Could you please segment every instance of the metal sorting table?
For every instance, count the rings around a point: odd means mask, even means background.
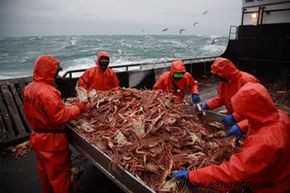
[[[85,139],[76,131],[72,123],[67,124],[68,130],[68,134],[69,142],[75,147],[94,165],[100,170],[116,184],[123,190],[128,193],[155,193],[155,191],[148,186],[141,180],[132,175],[132,174],[123,168],[124,167],[116,166],[112,171],[111,164],[111,158],[103,152],[96,146]],[[216,113],[211,111],[207,111],[205,119],[211,121],[221,121],[222,115]]]

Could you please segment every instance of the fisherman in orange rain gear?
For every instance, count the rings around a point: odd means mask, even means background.
[[[200,102],[200,98],[198,92],[198,82],[194,79],[193,78],[190,73],[186,72],[186,70],[183,61],[179,60],[172,62],[171,65],[170,71],[166,72],[163,73],[153,87],[154,90],[161,89],[161,90],[169,92],[176,96],[180,99],[183,100],[185,93],[185,89],[188,87],[192,94],[192,102],[194,103],[198,103]]]
[[[110,60],[108,52],[103,51],[99,51],[97,55],[96,62],[96,66],[91,68],[87,69],[81,77],[80,77],[78,86],[81,87],[85,88],[87,91],[91,91],[92,89],[104,91],[116,88],[120,87],[119,86],[119,81],[115,73],[112,69],[108,67]]]
[[[65,128],[65,123],[70,120],[78,116],[81,112],[86,111],[86,104],[79,102],[75,105],[67,109],[61,98],[61,94],[55,87],[55,81],[59,68],[60,62],[51,56],[42,55],[38,58],[35,63],[33,77],[33,81],[25,87],[23,94],[24,113],[25,113],[27,120],[33,131],[30,138],[30,145],[35,151],[39,173],[41,181],[43,193],[69,193],[71,175],[70,177],[70,158],[68,148],[68,143]]]
[[[233,116],[237,121],[240,119],[247,119],[250,125],[248,137],[245,140],[243,146],[239,152],[235,153],[231,156],[229,161],[225,161],[219,166],[215,165],[206,167],[199,169],[190,171],[182,170],[173,172],[173,176],[178,179],[186,179],[193,183],[204,183],[204,187],[210,187],[222,191],[245,188],[250,188],[252,192],[257,193],[263,192],[266,193],[285,193],[290,191],[290,119],[286,113],[276,108],[268,92],[265,87],[258,83],[247,83],[231,98],[232,106],[234,111]]]
[[[215,109],[225,104],[227,110],[227,114],[232,114],[233,110],[231,103],[231,98],[242,86],[248,82],[252,82],[257,83],[259,82],[257,78],[250,74],[242,71],[239,71],[237,67],[229,60],[225,58],[220,57],[215,59],[214,63],[211,66],[211,73],[219,77],[220,81],[218,85],[217,94],[214,98],[210,99],[205,103],[201,103],[201,109],[205,110],[211,109],[209,110]],[[235,134],[238,140],[242,138],[244,133],[246,133],[248,128],[248,121],[244,120],[234,125],[224,118],[223,123],[227,126],[233,126],[226,135],[229,136]]]

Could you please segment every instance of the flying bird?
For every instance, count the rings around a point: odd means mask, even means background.
[[[165,28],[161,31],[165,32],[168,31],[168,28]]]
[[[194,22],[193,26],[196,26],[198,23],[199,22]]]
[[[185,29],[180,29],[179,32],[179,34],[182,34],[183,31],[185,31]]]
[[[208,11],[207,10],[203,12],[202,15],[208,14],[207,13]]]

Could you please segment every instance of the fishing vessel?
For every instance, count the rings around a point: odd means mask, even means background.
[[[290,48],[290,0],[243,0],[243,5],[241,11],[241,24],[238,26],[230,26],[228,46],[225,51],[221,56],[231,59],[238,67],[241,70],[249,72],[257,76],[269,89],[277,105],[285,110],[289,112],[290,70],[290,56],[289,52]],[[23,112],[21,96],[25,86],[32,80],[32,76],[14,79],[0,80],[0,139],[1,149],[9,146],[18,144],[28,139],[30,135],[31,131]],[[90,160],[91,163],[104,173],[125,192],[155,192],[122,168],[118,168],[118,171],[112,172],[109,167],[110,158],[96,148],[92,146],[78,134],[69,126],[69,135],[71,143]],[[147,63],[139,63],[112,67],[117,73],[121,87],[145,88],[151,89],[161,73],[168,70],[171,61]],[[200,58],[184,59],[187,71],[203,83],[204,77],[210,77],[210,67],[212,63],[217,56]],[[74,88],[79,76],[85,69],[74,70],[68,71],[56,81],[58,88],[61,91],[63,99],[75,96]],[[202,98],[204,99],[215,93],[216,84],[200,84]],[[209,113],[211,118],[217,120],[221,117],[214,113]],[[10,173],[12,179],[17,174]]]

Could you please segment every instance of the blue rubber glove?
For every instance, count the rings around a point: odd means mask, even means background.
[[[201,100],[200,101],[200,96],[197,94],[192,94],[192,102],[195,104],[200,102]]]
[[[201,106],[202,110],[209,110],[209,108],[207,104],[208,103],[203,103],[205,102],[201,103],[200,104],[200,108]]]
[[[189,179],[188,174],[189,172],[186,170],[176,170],[178,171],[173,171],[173,175],[172,173],[173,177],[175,177],[177,179],[183,179],[188,180]]]
[[[226,126],[231,126],[235,124],[235,122],[234,118],[232,114],[225,116],[223,120],[222,119],[222,124]]]
[[[229,137],[233,135],[237,136],[236,137],[236,142],[237,142],[244,137],[243,134],[240,129],[238,125],[236,124],[234,125],[226,132],[226,136]]]

